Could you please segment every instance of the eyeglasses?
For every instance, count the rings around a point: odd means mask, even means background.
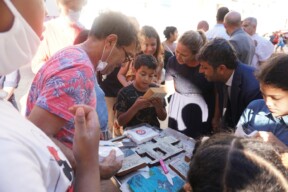
[[[131,62],[133,59],[133,57],[128,54],[124,47],[122,47],[123,50],[125,54],[125,58],[123,62],[124,63]]]

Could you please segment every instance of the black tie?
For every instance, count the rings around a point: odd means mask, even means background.
[[[224,97],[223,102],[223,109],[226,108],[227,108],[228,101],[229,97],[228,92],[228,86],[225,84],[223,87],[223,99]]]

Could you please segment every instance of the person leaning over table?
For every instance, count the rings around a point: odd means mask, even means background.
[[[198,31],[190,30],[181,35],[177,43],[175,56],[170,57],[166,66],[165,81],[165,85],[168,95],[172,94],[169,106],[168,115],[168,127],[176,130],[186,135],[195,139],[204,135],[210,135],[212,130],[211,123],[215,108],[214,103],[215,99],[214,88],[214,84],[207,81],[203,74],[199,73],[200,64],[196,57],[202,46],[204,46],[207,41],[205,34],[202,30]]]
[[[28,97],[26,114],[27,118],[46,133],[60,148],[68,158],[74,169],[74,157],[72,151],[74,133],[73,116],[67,109],[72,105],[77,104],[86,104],[96,109],[96,97],[95,88],[96,82],[95,71],[99,71],[102,74],[109,74],[116,67],[126,59],[134,56],[138,41],[137,35],[138,31],[130,21],[127,16],[118,12],[108,11],[102,13],[94,20],[87,40],[83,43],[65,48],[53,55],[37,73],[32,83]],[[122,162],[116,159],[116,152],[112,151],[109,156],[100,163],[100,171],[102,180],[108,178],[115,174],[121,167]],[[44,120],[49,122],[48,124]]]
[[[240,129],[243,129],[246,134],[250,134],[254,131],[260,131],[255,136],[260,137],[265,141],[270,142],[276,146],[280,147],[284,150],[288,150],[288,80],[287,76],[288,66],[288,54],[278,54],[273,57],[260,67],[260,70],[256,72],[256,77],[260,83],[260,89],[263,95],[263,99],[254,101],[249,104],[243,113],[237,125],[236,134],[239,134]]]
[[[211,82],[215,82],[217,89],[218,106],[216,106],[213,122],[213,126],[217,131],[217,128],[232,128],[234,131],[241,115],[246,107],[251,101],[262,98],[262,96],[259,88],[259,84],[254,75],[255,68],[244,64],[237,58],[235,49],[233,47],[230,42],[222,38],[215,38],[203,46],[198,55],[198,59],[201,65],[199,71],[204,74],[206,79]],[[223,109],[226,108],[226,111]]]
[[[95,110],[87,106],[75,106],[70,108],[75,120],[75,131],[73,152],[77,166],[77,172],[73,174],[71,166],[62,152],[47,135],[25,118],[7,101],[2,98],[0,93],[0,153],[3,154],[0,159],[0,171],[3,174],[0,179],[0,191],[7,191],[11,192],[22,191],[36,192],[53,191],[61,192],[70,190],[74,187],[74,191],[100,191],[100,184],[98,148],[100,135],[99,126]],[[29,63],[36,51],[39,44],[42,31],[42,25],[44,18],[44,6],[42,0],[28,0],[24,1],[20,0],[0,0],[0,7],[1,16],[0,25],[0,75],[6,75]],[[49,123],[44,118],[44,122]]]

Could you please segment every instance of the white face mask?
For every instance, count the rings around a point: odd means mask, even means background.
[[[106,61],[102,61],[103,55],[105,51],[106,47],[106,45],[104,48],[102,52],[101,58],[98,62],[98,64],[96,68],[96,71],[100,71],[100,72],[102,71],[107,67],[108,63],[107,61],[110,56],[114,48],[116,43],[115,43],[112,48],[106,60]]]
[[[0,33],[0,75],[5,75],[29,63],[32,59],[37,50],[40,43],[39,37],[17,10],[11,2],[10,0],[4,0],[4,1],[14,16],[14,20],[13,25],[9,31],[3,32]]]
[[[79,19],[81,14],[81,10],[79,11],[77,11],[69,10],[68,15],[67,15],[70,21],[77,22],[78,22]]]

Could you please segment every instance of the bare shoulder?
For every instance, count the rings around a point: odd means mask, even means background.
[[[0,11],[1,15],[0,26],[0,32],[4,32],[9,30],[11,28],[13,21],[13,16],[9,9],[4,2],[4,0],[0,0]]]
[[[38,35],[39,36],[41,35],[43,26],[43,22],[45,14],[44,4],[43,0],[25,0],[27,1],[19,0],[11,0],[11,1],[14,6],[26,21]],[[13,24],[14,17],[13,14],[8,7],[4,1],[5,0],[0,0],[0,11],[1,15],[0,26],[0,32],[8,31],[10,29]]]

